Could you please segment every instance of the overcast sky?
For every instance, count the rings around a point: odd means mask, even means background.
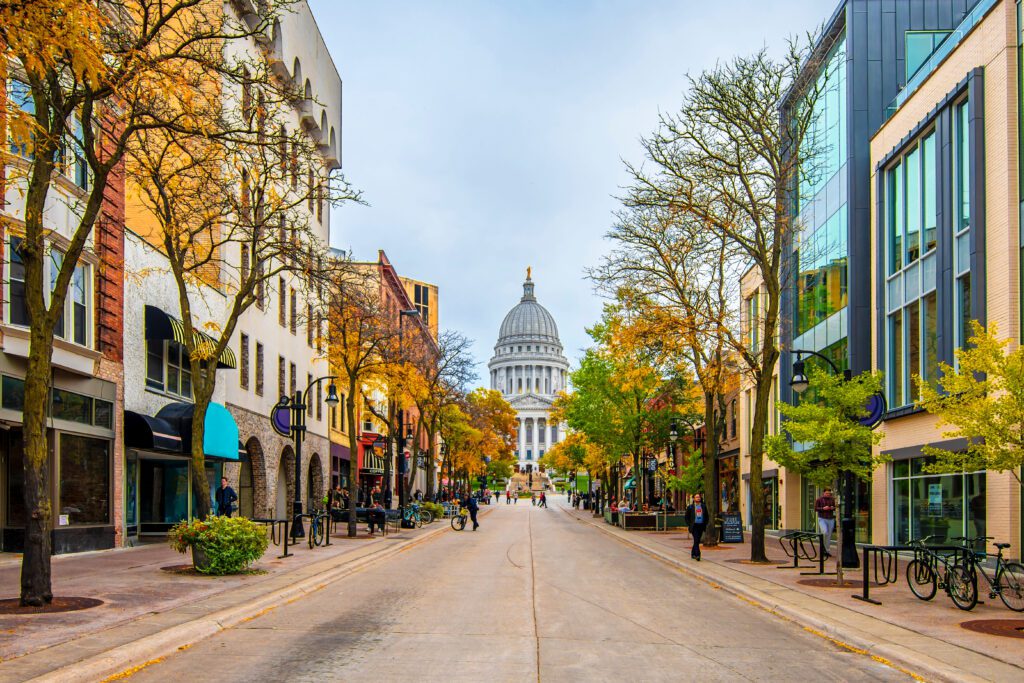
[[[521,296],[526,266],[532,266],[538,300],[555,316],[567,355],[574,364],[589,340],[584,329],[598,318],[602,303],[583,274],[609,247],[603,236],[609,226],[618,188],[626,182],[621,159],[640,160],[638,138],[654,129],[659,110],[677,109],[687,73],[697,73],[719,61],[766,46],[780,50],[787,36],[813,29],[830,16],[838,0],[562,0],[419,0],[399,1],[309,0],[344,83],[343,163],[346,176],[364,192],[370,207],[348,206],[333,210],[331,244],[368,260],[382,247],[401,274],[439,284],[441,327],[457,329],[473,339],[482,384],[502,318]]]

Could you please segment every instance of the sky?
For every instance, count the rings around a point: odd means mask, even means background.
[[[600,317],[602,302],[584,273],[610,249],[605,236],[622,187],[628,180],[621,160],[642,161],[639,139],[655,129],[659,112],[678,109],[687,78],[723,60],[760,49],[783,50],[786,38],[815,29],[830,16],[839,0],[309,0],[315,16],[343,80],[342,160],[345,177],[364,193],[369,206],[348,205],[332,209],[332,246],[352,251],[357,259],[371,259],[383,248],[399,274],[438,284],[441,328],[458,330],[473,340],[481,385],[487,382],[487,369],[502,318],[520,299],[527,266],[532,267],[537,298],[555,317],[567,358],[574,365],[590,341],[584,330]]]

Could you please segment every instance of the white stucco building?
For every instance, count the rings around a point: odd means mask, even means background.
[[[528,269],[521,301],[507,313],[501,325],[494,355],[488,364],[491,388],[500,391],[517,411],[518,427],[516,455],[520,473],[536,470],[536,461],[554,444],[564,439],[565,430],[562,425],[551,423],[549,414],[556,395],[566,388],[569,364],[564,355],[554,317],[537,300],[534,293],[534,284]]]

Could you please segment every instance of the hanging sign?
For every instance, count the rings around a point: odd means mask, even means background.
[[[291,423],[290,407],[286,405],[276,404],[271,412],[270,419],[274,431],[285,437],[291,437],[290,423]]]

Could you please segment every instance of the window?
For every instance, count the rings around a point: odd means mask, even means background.
[[[292,190],[297,190],[298,186],[298,167],[299,145],[298,141],[293,141],[292,146],[290,162],[291,182],[291,186]]]
[[[314,212],[315,197],[316,193],[315,180],[314,174],[312,169],[309,169],[307,176],[307,207],[310,213]]]
[[[72,342],[84,346],[89,345],[89,305],[92,300],[89,290],[89,285],[91,281],[91,267],[85,264],[80,264],[75,267],[69,289],[69,302],[67,308],[67,314],[71,317]]]
[[[289,363],[290,376],[290,380],[289,384],[290,390],[290,395],[293,396],[295,395],[297,388],[297,372],[295,363]]]
[[[255,383],[255,393],[259,396],[263,396],[264,392],[264,347],[262,343],[256,342]]]
[[[19,80],[10,79],[7,84],[7,97],[28,116],[35,115],[35,103],[29,85]],[[11,138],[9,142],[11,153],[29,159],[34,158],[32,147],[32,136],[27,139],[17,139]]]
[[[954,256],[955,289],[954,312],[955,317],[954,330],[954,341],[957,347],[961,348],[965,347],[972,333],[970,325],[972,318],[971,291],[970,218],[970,148],[968,108],[968,101],[965,100],[956,105],[954,112],[954,169],[953,176],[955,249]]]
[[[279,390],[279,396],[283,397],[287,396],[286,391],[286,362],[283,357],[279,356],[278,380]]]
[[[240,362],[239,369],[240,387],[244,390],[249,390],[249,337],[244,333],[240,335]]]
[[[10,269],[8,299],[9,297],[9,309],[7,319],[10,324],[27,326],[30,324],[26,298],[25,281],[25,267],[20,252],[22,238],[12,235],[9,239]]]
[[[956,106],[955,115],[955,165],[954,182],[955,186],[954,195],[955,199],[956,233],[969,228],[970,222],[970,146],[968,101],[965,99]]]
[[[424,285],[416,284],[414,288],[414,300],[415,308],[419,311],[421,318],[425,323],[429,323],[430,305],[430,288]]]
[[[322,182],[318,184],[316,201],[317,201],[316,217],[318,222],[323,223],[324,190],[324,184]]]
[[[240,246],[241,278],[243,283],[249,279],[250,265],[249,245],[243,242]]]
[[[306,402],[306,412],[308,417],[312,417],[312,405],[307,393],[304,397]],[[313,377],[312,374],[307,374],[307,386],[311,385],[313,381]],[[294,369],[293,372],[294,375]]]
[[[749,331],[748,336],[748,343],[751,353],[755,354],[759,353],[759,291],[755,290],[747,300],[747,322]]]
[[[730,411],[729,434],[730,438],[735,438],[737,431],[737,403],[736,399],[732,399],[729,409]]]
[[[287,290],[284,278],[279,276],[279,324],[282,328],[286,326],[287,306],[286,294]]]
[[[59,167],[63,175],[80,188],[84,190],[89,188],[91,173],[84,155],[85,133],[83,124],[80,118],[76,115],[71,117],[69,124],[72,133],[64,137],[58,153]]]
[[[886,187],[887,255],[885,261],[888,267],[886,291],[888,371],[887,376],[890,406],[897,407],[910,404],[919,397],[915,376],[933,382],[938,376],[936,271],[937,221],[936,182],[938,171],[935,149],[935,131],[930,131],[911,147],[887,170]]]
[[[291,334],[294,335],[297,333],[297,297],[295,289],[291,288],[289,298],[290,306],[290,313],[289,326]]]
[[[279,127],[278,136],[278,153],[281,173],[286,173],[288,166],[288,140],[287,133],[283,125]]]
[[[927,60],[935,50],[945,39],[951,31],[908,31],[905,35],[905,52],[906,78],[908,82]]]
[[[848,213],[845,208],[840,208],[814,232],[802,239],[796,258],[799,264],[796,304],[796,337],[804,333],[845,307],[848,299],[847,234]]]
[[[50,297],[52,297],[63,261],[64,253],[55,248],[51,248],[49,252],[49,269],[50,289],[48,293]],[[63,339],[65,336],[65,321],[62,317],[57,320],[53,330],[54,336]]]
[[[932,461],[928,458],[919,457],[906,460],[898,460],[892,463],[893,508],[896,542],[902,544],[931,535],[937,535],[936,544],[957,536],[984,536],[986,532],[986,473],[982,471],[969,473],[936,475],[924,472],[924,466]]]
[[[191,369],[188,352],[184,346],[173,340],[152,340],[147,342],[147,387],[188,399],[192,399]]]
[[[558,442],[558,426],[554,424],[551,427],[551,443],[554,444]]]
[[[316,392],[316,419],[319,421],[323,419],[322,414],[323,399],[322,394],[322,386],[318,382]]]
[[[110,441],[63,433],[60,436],[59,484],[59,514],[68,516],[69,525],[90,524],[108,524],[110,519]]]
[[[263,311],[266,307],[266,285],[263,273],[263,264],[261,262],[256,264],[256,304],[259,310]]]
[[[305,326],[306,324],[307,338],[307,345],[312,349],[314,345],[314,330],[313,307],[311,302],[307,304],[307,316]]]
[[[250,77],[247,69],[243,68],[242,77],[241,112],[246,125],[250,123],[252,115],[252,93]]]

